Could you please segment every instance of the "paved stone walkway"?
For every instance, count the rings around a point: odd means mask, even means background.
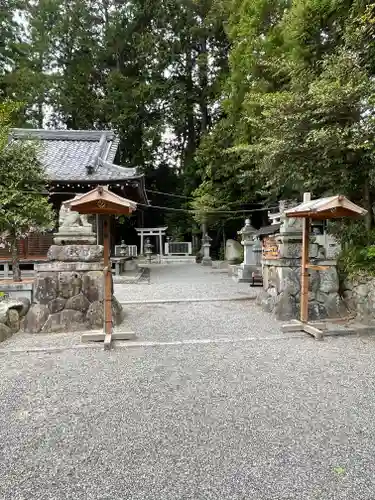
[[[374,398],[375,378],[375,337],[335,337],[319,343],[304,335],[282,335],[277,322],[257,308],[253,300],[239,301],[185,302],[160,304],[146,303],[128,306],[127,322],[138,334],[138,344],[117,344],[110,353],[97,346],[77,348],[78,332],[67,335],[33,336],[17,335],[0,346],[0,499],[5,500],[124,500],[250,500],[353,500],[373,500],[375,496],[374,456],[375,448]],[[161,292],[179,300],[198,298],[236,298],[255,293],[246,285],[238,285],[221,273],[194,266],[171,266],[154,269],[151,285],[129,285],[117,291],[122,300],[158,301]],[[34,345],[62,349],[53,351],[27,352]]]

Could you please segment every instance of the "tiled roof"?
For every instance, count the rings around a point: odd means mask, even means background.
[[[112,163],[115,157],[119,142],[114,131],[110,130],[99,131],[95,130],[47,130],[25,129],[12,129],[10,141],[38,139],[41,145],[41,161],[50,180],[57,181],[91,181],[122,180],[143,177],[138,175],[135,168],[125,168]]]
[[[274,224],[266,226],[261,227],[255,234],[257,236],[261,236],[273,234],[280,231],[281,224],[277,223],[278,224]]]

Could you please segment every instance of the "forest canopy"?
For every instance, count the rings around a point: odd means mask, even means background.
[[[375,193],[374,116],[375,84],[375,9],[373,2],[338,0],[129,0],[10,0],[0,11],[0,99],[25,103],[16,125],[31,127],[61,127],[73,129],[115,128],[120,136],[120,163],[125,166],[136,166],[146,174],[148,189],[187,197],[152,196],[157,205],[206,211],[218,209],[231,210],[274,203],[283,198],[300,198],[304,190],[318,196],[340,192],[368,208],[367,230],[375,226],[372,208]],[[180,233],[191,232],[195,223],[191,215],[159,211],[159,221],[180,225]]]

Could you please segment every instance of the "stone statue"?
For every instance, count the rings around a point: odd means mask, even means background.
[[[59,214],[59,233],[62,229],[65,230],[71,230],[71,228],[83,227],[89,229],[92,233],[92,224],[89,223],[87,219],[87,215],[83,214],[79,214],[77,211],[73,211],[69,208],[69,204],[79,196],[76,197],[63,203],[62,203]]]
[[[59,213],[59,225],[58,232],[54,234],[54,243],[58,245],[75,244],[96,244],[96,237],[92,225],[88,221],[87,215],[81,214],[70,209],[70,203],[80,196],[76,196],[76,197],[63,203],[62,204]]]
[[[242,262],[243,258],[243,249],[241,244],[237,241],[232,239],[228,239],[226,243],[225,258],[228,262],[232,264],[238,262],[238,263]]]

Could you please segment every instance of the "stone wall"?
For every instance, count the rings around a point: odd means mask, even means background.
[[[278,260],[263,261],[263,289],[258,295],[257,301],[266,311],[274,313],[277,319],[284,320],[295,319],[299,317],[300,307],[300,293],[301,271],[299,266],[296,266],[295,260],[282,259]],[[339,281],[337,271],[335,265],[331,262],[314,262],[314,264],[330,266],[327,270],[321,271],[311,270],[309,284],[309,319],[314,320],[328,318],[336,318],[346,314],[346,309],[344,304],[339,295]]]
[[[275,237],[278,248],[278,258],[274,260],[262,260],[263,284],[263,290],[259,293],[257,301],[264,309],[275,314],[277,319],[283,320],[298,319],[300,312],[302,237],[302,219],[287,218],[284,212],[285,204],[280,202],[281,223],[280,232]],[[327,260],[325,251],[312,235],[310,235],[309,250],[309,259],[312,264],[328,267],[326,270],[309,270],[309,306],[308,311],[309,319],[314,320],[347,316],[347,310],[344,302],[339,295],[339,280],[335,260]]]
[[[104,278],[103,247],[95,245],[69,245],[65,246],[53,245],[48,253],[49,262],[35,265],[36,274],[33,292],[33,303],[23,323],[23,329],[27,332],[33,333],[78,331],[103,328],[104,300]],[[112,309],[114,326],[122,322],[123,316],[122,308],[114,296],[112,296]]]
[[[344,301],[350,312],[358,318],[361,322],[369,324],[375,324],[375,278],[371,277],[359,277],[352,280],[346,280],[342,285]]]

